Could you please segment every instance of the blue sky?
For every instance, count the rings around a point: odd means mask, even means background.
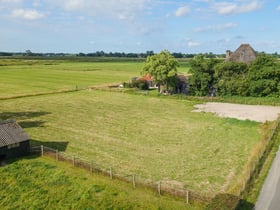
[[[208,52],[223,53],[228,49],[233,51],[242,43],[249,43],[255,50],[269,53],[280,52],[280,29],[278,21],[280,17],[280,2],[275,0],[234,0],[230,1],[222,0],[180,0],[176,1],[166,0],[0,0],[0,51],[17,52],[23,52],[28,49],[34,52],[54,52],[77,53],[81,52],[88,53],[102,50],[106,52],[145,52],[149,50],[156,52],[166,49],[171,52],[194,53],[204,53]]]

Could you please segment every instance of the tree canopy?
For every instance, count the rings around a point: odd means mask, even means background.
[[[167,90],[168,90],[169,86],[171,85],[171,86],[175,84],[176,79],[175,77],[177,73],[178,61],[171,55],[169,51],[165,50],[158,54],[152,55],[147,57],[147,58],[141,73],[144,76],[148,74],[149,75],[154,79],[155,83],[159,84],[160,85],[165,85]]]
[[[214,73],[214,66],[218,63],[218,59],[207,59],[202,55],[197,55],[199,56],[195,56],[195,58],[190,61],[191,68],[190,69],[190,73],[192,73],[192,75],[190,78],[190,91],[195,95],[199,96],[203,96],[211,94],[213,91],[214,86],[215,82]]]
[[[192,75],[190,79],[191,94],[199,96],[205,96],[214,94],[222,96],[230,96],[234,95],[245,96],[256,96],[260,97],[265,96],[280,96],[280,65],[274,57],[263,53],[257,56],[256,60],[249,64],[233,62],[221,62],[216,59],[206,59],[202,56],[195,57],[191,62],[191,71]]]

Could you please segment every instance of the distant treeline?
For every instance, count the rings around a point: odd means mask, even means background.
[[[25,51],[27,52],[0,52],[0,56],[23,56],[54,57],[64,57],[68,56],[87,57],[106,57],[127,58],[145,58],[151,55],[157,54],[153,52],[155,51],[147,51],[144,53],[135,53],[115,52],[109,52],[99,51],[88,53],[83,53],[81,52],[76,54],[64,53],[36,53],[32,52],[29,50]],[[176,58],[193,58],[198,54],[194,54],[190,53],[190,54],[178,52],[170,53]],[[200,54],[201,56],[202,55],[206,58],[225,58],[225,54],[215,54],[211,52],[207,53]]]
[[[82,53],[82,52],[75,54],[74,52],[73,54],[69,53],[36,53],[29,51],[31,50],[27,50],[24,52],[0,52],[0,56],[17,56],[48,57],[75,57],[73,56],[80,57],[95,57],[126,58],[146,58],[149,56],[156,54],[154,51],[147,51],[144,53],[135,53],[115,52],[109,52],[99,51],[88,53]],[[205,58],[225,58],[226,54],[216,54],[211,52],[194,54],[195,53],[188,53],[175,52],[171,53],[171,55],[176,58],[193,58],[198,55],[200,55],[204,57]],[[279,55],[277,52],[270,54],[267,55],[272,55],[273,57],[280,58],[280,53]]]

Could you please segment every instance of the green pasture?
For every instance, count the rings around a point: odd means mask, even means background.
[[[145,179],[178,181],[183,187],[203,193],[216,193],[229,190],[232,185],[240,178],[252,152],[264,135],[261,125],[254,122],[220,118],[208,113],[192,113],[194,103],[186,100],[177,100],[165,97],[153,97],[105,91],[86,90],[77,92],[4,100],[0,101],[1,107],[0,120],[11,118],[16,119],[25,129],[37,145],[43,143],[48,146],[95,161],[95,163],[107,168],[112,167],[115,172],[123,175],[134,174]]]
[[[86,89],[81,91],[60,93],[55,92],[66,90],[82,89],[91,86],[106,86],[130,80],[131,77],[140,76],[143,60],[128,60],[124,61],[110,60],[88,60],[80,59],[76,60],[26,59],[0,59],[0,120],[16,119],[31,137],[33,146],[42,144],[92,161],[98,167],[106,169],[112,166],[113,172],[123,176],[135,174],[137,178],[149,179],[155,182],[160,180],[173,182],[177,187],[181,187],[212,196],[221,192],[231,192],[238,183],[240,184],[249,170],[248,164],[256,156],[262,142],[268,134],[271,124],[263,124],[226,118],[220,118],[208,113],[197,113],[191,112],[194,104],[199,103],[197,98],[158,97],[156,91],[146,95],[125,93],[112,91]],[[37,160],[30,159],[15,162],[8,166],[0,169],[1,174],[7,174],[5,181],[1,182],[1,204],[17,208],[19,204],[25,201],[24,205],[34,204],[34,209],[43,205],[49,205],[51,209],[55,203],[62,208],[63,204],[56,199],[69,196],[69,200],[65,200],[70,209],[88,205],[90,199],[98,197],[92,208],[110,208],[109,204],[129,210],[133,204],[141,208],[158,208],[169,207],[177,204],[167,204],[145,195],[143,191],[138,194],[123,189],[120,184],[111,189],[112,182],[101,182],[107,190],[103,195],[96,195],[94,190],[87,188],[91,184],[84,178],[73,177],[73,188],[66,187],[63,180],[59,180],[58,176],[62,174],[66,180],[70,180],[73,173],[55,166],[44,159]],[[31,180],[41,177],[50,177],[50,174],[59,174],[49,181],[61,184],[56,185],[59,192],[65,190],[66,194],[59,195],[53,188],[44,188],[40,180],[33,185],[28,185],[30,180],[25,179],[17,183],[18,177],[27,177],[28,170],[32,171]],[[279,100],[254,98],[232,98],[218,98],[217,100],[255,104],[279,104]],[[186,61],[180,61],[179,73],[188,74],[190,64]],[[12,186],[18,185],[16,192],[23,195],[18,200],[11,193],[13,188],[3,189],[7,185]],[[12,97],[29,95],[38,93],[56,93],[55,94],[8,99]],[[118,198],[112,197],[111,191],[116,193],[122,191],[128,192]],[[39,193],[49,194],[45,201]],[[139,201],[129,197],[130,194],[139,197]],[[78,194],[84,189],[88,189],[87,194]],[[149,197],[156,206],[149,206]],[[124,196],[126,201],[133,200],[125,205],[123,201]],[[71,204],[70,199],[77,201]],[[38,173],[32,172],[38,169]],[[76,191],[80,192],[75,196]]]
[[[45,93],[65,90],[69,90],[85,88],[90,86],[103,85],[116,84],[129,81],[133,77],[139,77],[143,64],[144,60],[134,61],[127,61],[121,62],[117,61],[107,62],[102,61],[96,62],[77,62],[62,60],[33,60],[11,59],[0,59],[0,98],[11,97],[21,95],[25,95],[37,93]],[[189,62],[181,62],[178,69],[179,73],[187,73]]]
[[[134,189],[130,184],[125,183],[115,180],[111,180],[107,177],[87,173],[83,170],[77,168],[73,169],[69,164],[58,163],[47,158],[29,158],[15,161],[4,167],[0,167],[1,178],[0,185],[0,204],[2,210],[13,209],[71,209],[75,210],[80,209],[194,209],[201,209],[197,206],[186,205],[184,201],[165,196],[159,196],[150,190],[139,188]]]
[[[0,97],[5,97],[44,92],[51,92],[61,90],[69,90],[79,88],[84,88],[88,86],[112,84],[113,83],[120,83],[129,79],[134,76],[139,76],[139,73],[142,67],[142,63],[138,63],[132,62],[133,63],[126,62],[122,63],[118,62],[111,63],[107,62],[103,63],[97,62],[98,63],[84,62],[65,62],[35,61],[35,64],[31,64],[23,65],[25,64],[16,65],[0,66]]]

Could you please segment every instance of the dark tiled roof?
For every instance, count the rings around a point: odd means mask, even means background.
[[[22,142],[30,139],[29,137],[15,120],[9,120],[7,121],[0,122],[0,147],[6,146],[12,144]]]

